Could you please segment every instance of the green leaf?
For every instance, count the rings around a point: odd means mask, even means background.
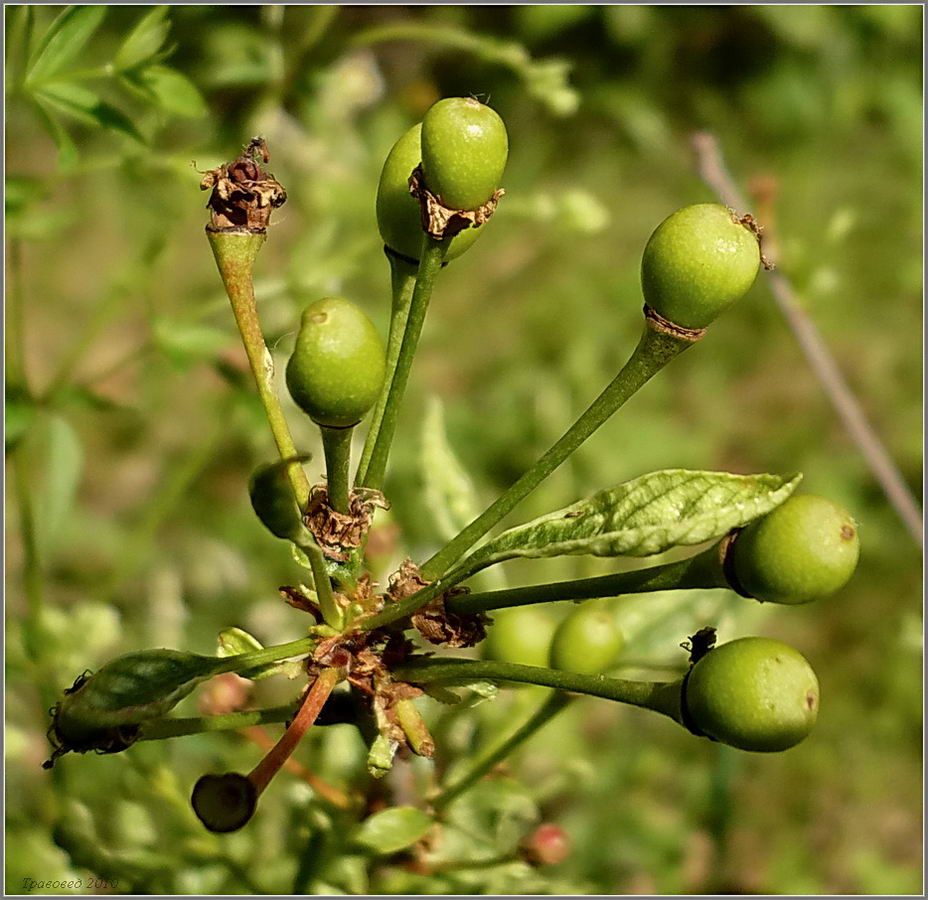
[[[174,69],[161,65],[152,65],[139,72],[135,83],[150,94],[164,111],[183,117],[196,118],[204,116],[208,111],[206,103],[199,91],[187,77]]]
[[[83,451],[79,437],[68,421],[56,414],[45,419],[42,427],[33,431],[34,445],[42,454],[41,482],[36,493],[36,538],[41,558],[47,561],[72,510],[83,467]]]
[[[53,139],[58,153],[58,167],[61,172],[66,173],[73,171],[79,160],[79,153],[74,142],[55,116],[50,112],[46,103],[40,96],[35,96],[33,107],[36,111],[40,120]]]
[[[160,318],[154,324],[154,339],[157,346],[178,368],[185,368],[202,361],[213,359],[229,344],[230,336],[226,330],[195,322]]]
[[[439,535],[444,540],[449,540],[478,515],[479,511],[476,494],[473,483],[455,455],[447,439],[443,407],[439,397],[432,396],[423,420],[421,464],[425,503],[432,515]]]
[[[235,627],[230,627],[219,633],[218,640],[217,657],[224,658],[263,649],[263,645],[253,636],[242,629]],[[241,671],[237,673],[240,677],[255,681],[275,675],[283,671],[289,666],[289,662],[272,662]]]
[[[44,35],[28,68],[27,85],[37,83],[55,74],[79,55],[84,46],[100,25],[107,12],[106,5],[88,5],[86,6],[69,6],[54,20]]]
[[[768,513],[784,501],[797,487],[802,475],[786,477],[765,474],[748,476],[676,469],[654,472],[596,494],[562,509],[506,531],[480,548],[464,561],[456,572],[458,580],[494,563],[518,557],[531,558],[581,554],[600,556],[647,556],[663,552],[675,546],[687,546],[719,539],[730,531]]]
[[[164,5],[154,7],[143,16],[126,38],[117,52],[113,62],[114,67],[120,71],[128,69],[154,56],[161,47],[171,27],[167,17],[169,7]]]
[[[99,98],[97,94],[85,88],[67,81],[54,81],[46,84],[35,92],[35,99],[43,101],[60,112],[86,124],[104,127],[120,132],[144,144],[144,138],[129,118],[117,108]]]
[[[4,431],[6,452],[10,452],[26,434],[35,419],[36,413],[35,405],[25,393],[15,389],[9,383],[6,390]]]
[[[422,810],[408,806],[399,806],[383,810],[371,816],[361,823],[351,838],[354,843],[364,847],[378,855],[389,855],[400,851],[414,844],[425,836],[433,824],[430,816]]]

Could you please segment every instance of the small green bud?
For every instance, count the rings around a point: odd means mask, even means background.
[[[684,701],[689,720],[703,733],[721,742],[742,750],[768,752],[785,750],[801,742],[810,732],[816,721],[819,703],[819,686],[814,671],[802,655],[782,642],[760,637],[747,637],[730,642],[710,651],[695,663],[686,682]]]
[[[302,519],[287,472],[288,463],[279,461],[274,463],[262,464],[253,473],[249,481],[249,493],[252,506],[257,516],[268,530],[278,538],[294,540],[303,529]]]
[[[760,265],[760,251],[757,238],[749,228],[735,220],[730,210],[718,204],[703,203],[683,207],[663,221],[650,237],[642,256],[641,281],[645,301],[659,315],[681,327],[695,329],[705,328],[727,308],[743,296],[753,284]]]
[[[204,774],[197,782],[193,790],[191,800],[194,811],[208,830],[218,833],[226,833],[238,830],[246,824],[254,814],[257,803],[257,791],[252,781],[245,776],[235,773],[227,773],[222,775]]]
[[[545,611],[528,606],[493,612],[493,625],[487,629],[487,637],[481,645],[486,658],[508,663],[546,667],[549,661],[550,647],[556,624]]]
[[[603,605],[588,600],[562,621],[554,635],[550,652],[550,665],[555,668],[579,674],[599,674],[610,667],[624,646],[624,638],[614,621],[613,617]]]
[[[473,98],[447,98],[434,103],[423,119],[421,136],[422,162],[426,186],[448,209],[475,210],[487,202],[500,186],[508,155],[508,139],[504,123],[495,111]]]
[[[856,523],[848,512],[828,499],[811,495],[794,495],[767,515],[751,523],[738,534],[731,546],[731,562],[739,587],[758,600],[786,604],[803,604],[833,594],[847,583],[855,570],[859,555],[859,540]]]
[[[385,353],[382,341],[370,319],[356,305],[342,298],[325,298],[308,306],[303,314],[295,348],[286,368],[286,384],[296,404],[319,425],[334,428],[344,428],[356,425],[375,403],[382,389],[385,375]]]
[[[376,200],[376,212],[381,237],[388,248],[412,260],[418,260],[423,236],[420,205],[418,200],[410,194],[408,180],[412,172],[421,162],[421,137],[422,127],[421,123],[412,127],[396,142],[387,157],[381,173]],[[454,237],[446,239],[445,261],[458,257],[473,244],[484,229],[469,227]]]

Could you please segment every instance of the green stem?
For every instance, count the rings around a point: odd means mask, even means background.
[[[344,624],[344,617],[342,609],[336,602],[332,588],[331,580],[327,572],[324,554],[321,549],[314,541],[307,539],[296,544],[307,556],[310,562],[318,601],[325,623],[340,631]]]
[[[267,647],[244,654],[238,654],[217,660],[215,665],[210,671],[209,678],[228,672],[239,672],[268,663],[280,661],[293,657],[304,656],[318,644],[320,638],[314,637],[307,637],[283,644]]]
[[[564,693],[555,693],[548,696],[532,716],[515,732],[495,749],[478,761],[468,773],[444,789],[433,800],[431,804],[436,811],[441,811],[453,800],[480,780],[500,762],[506,758],[521,744],[529,738],[569,704],[573,697]]]
[[[625,680],[603,675],[584,675],[541,667],[520,665],[486,660],[426,658],[408,662],[393,671],[395,679],[417,684],[435,682],[472,682],[478,680],[505,681],[535,684],[571,692],[590,695],[649,709],[666,715],[680,723],[680,700],[681,682],[649,682]]]
[[[258,252],[265,239],[264,233],[239,233],[206,231],[229,298],[257,387],[281,459],[293,459],[298,456],[287,422],[274,387],[274,369],[272,357],[265,343],[258,315],[253,283],[253,265]],[[288,475],[301,510],[305,510],[309,497],[309,484],[303,469],[297,461],[288,465]]]
[[[338,513],[347,514],[349,510],[349,478],[351,445],[354,427],[334,428],[320,426],[326,463],[328,503]]]
[[[435,279],[440,269],[447,244],[424,234],[417,277],[413,291],[403,336],[381,422],[371,455],[370,462],[363,479],[358,482],[361,486],[379,490],[383,482],[391,444],[395,433],[399,412],[427,311]]]
[[[584,579],[487,592],[467,594],[449,598],[444,602],[447,612],[459,615],[468,615],[490,610],[555,601],[580,600],[677,589],[730,588],[725,579],[719,555],[719,545],[716,544],[699,554],[684,560],[637,570]]]
[[[295,703],[257,710],[238,712],[219,715],[183,718],[167,718],[150,721],[141,725],[138,740],[159,740],[195,734],[218,731],[235,730],[251,726],[285,722],[294,715]]]
[[[391,315],[386,352],[386,361],[384,387],[371,415],[370,425],[356,475],[356,483],[362,485],[367,474],[376,441],[379,434],[389,393],[400,352],[416,279],[416,269],[410,262],[385,249],[391,272]]]
[[[489,507],[421,567],[422,576],[429,580],[441,575],[559,466],[652,377],[694,342],[654,327],[648,319],[644,333],[631,357],[614,379],[566,433],[526,472]]]

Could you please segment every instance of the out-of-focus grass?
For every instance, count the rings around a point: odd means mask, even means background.
[[[446,270],[438,283],[393,455],[387,488],[410,555],[421,560],[437,546],[419,494],[419,422],[431,393],[443,399],[450,441],[487,503],[557,437],[628,357],[640,327],[637,269],[641,248],[658,221],[682,204],[713,199],[694,173],[686,138],[694,127],[715,131],[743,188],[762,175],[777,188],[766,222],[779,247],[778,257],[914,491],[921,471],[920,10],[913,6],[824,7],[350,8],[336,10],[172,7],[173,64],[207,100],[206,116],[164,120],[149,147],[77,123],[84,169],[60,176],[53,145],[26,105],[10,98],[7,125],[8,199],[20,188],[28,200],[10,232],[23,262],[7,257],[9,290],[21,289],[29,386],[41,397],[78,341],[85,346],[20,445],[39,531],[45,648],[34,660],[24,650],[23,540],[10,457],[7,480],[7,890],[23,880],[73,877],[103,863],[67,856],[52,839],[55,822],[82,822],[122,883],[183,892],[245,890],[227,860],[248,861],[259,890],[289,891],[307,825],[308,793],[282,775],[249,830],[223,839],[207,838],[185,805],[190,787],[202,771],[251,767],[259,751],[233,735],[143,745],[115,757],[68,757],[44,773],[46,708],[79,672],[129,650],[163,645],[211,653],[218,629],[239,624],[267,642],[293,639],[305,626],[275,590],[302,577],[286,550],[254,522],[244,488],[249,471],[273,453],[207,246],[197,172],[226,160],[255,132],[268,137],[274,172],[291,194],[259,259],[257,289],[268,340],[283,363],[304,303],[335,291],[358,300],[385,332],[389,284],[372,213],[380,164],[395,138],[442,94],[487,94],[510,128],[511,155],[500,212],[472,250]],[[673,467],[805,473],[804,488],[844,503],[862,523],[859,573],[839,596],[809,607],[769,609],[735,603],[723,619],[723,639],[753,630],[787,639],[811,659],[822,682],[823,708],[815,735],[783,756],[746,755],[697,740],[646,713],[583,700],[511,762],[545,812],[573,834],[576,852],[558,871],[577,892],[905,893],[921,890],[921,557],[845,436],[774,307],[761,278],[747,298],[623,410],[510,518],[518,522],[650,469]],[[347,42],[369,26],[401,19],[450,25],[526,45],[536,59],[556,55],[572,62],[578,112],[558,119],[528,88],[518,70],[416,40],[347,49]],[[300,756],[336,781],[357,777],[358,747],[335,727],[310,739]],[[510,723],[517,697],[478,707],[441,762]],[[512,584],[606,572],[605,562],[568,559],[506,568]],[[713,608],[697,598],[670,616],[669,637],[651,651],[653,662],[681,664],[688,617]],[[138,13],[115,7],[86,51],[89,65],[113,50]],[[322,474],[320,442],[285,397],[298,445],[315,453],[309,474]],[[287,698],[290,684],[263,684],[270,703]],[[50,457],[74,474],[62,484],[47,474]],[[647,606],[643,598],[616,605],[620,619]],[[58,508],[56,534],[41,531]]]

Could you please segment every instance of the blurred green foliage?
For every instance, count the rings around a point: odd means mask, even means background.
[[[746,299],[624,409],[510,518],[520,522],[652,469],[669,467],[805,474],[804,488],[846,505],[861,523],[862,565],[841,595],[809,607],[769,610],[723,592],[627,598],[613,604],[628,641],[623,671],[669,675],[686,665],[678,641],[710,621],[725,639],[756,632],[788,640],[813,662],[822,684],[822,711],[813,737],[782,756],[748,755],[693,738],[650,713],[580,700],[510,761],[507,774],[456,803],[443,859],[495,859],[540,819],[560,822],[575,843],[571,858],[548,873],[510,862],[430,876],[331,852],[332,833],[346,826],[295,777],[280,776],[248,829],[225,837],[205,834],[188,806],[189,789],[201,772],[251,768],[259,750],[236,734],[142,744],[114,757],[69,757],[45,773],[47,709],[77,674],[125,651],[160,646],[214,653],[219,630],[239,625],[268,643],[298,638],[306,624],[275,592],[302,572],[252,517],[246,476],[274,452],[206,242],[198,173],[232,157],[254,133],[267,137],[274,173],[290,192],[257,265],[262,322],[281,371],[305,303],[334,292],[358,300],[385,334],[390,290],[372,211],[379,169],[391,143],[441,95],[487,97],[508,124],[511,148],[504,201],[482,240],[439,279],[386,484],[403,543],[383,556],[384,575],[406,552],[419,561],[436,549],[449,523],[424,515],[422,496],[441,496],[449,483],[423,477],[422,419],[440,396],[448,435],[430,444],[474,492],[462,508],[485,505],[560,435],[625,360],[640,329],[639,253],[656,224],[682,204],[714,199],[695,174],[687,137],[695,128],[714,131],[777,248],[776,263],[790,278],[914,492],[921,486],[922,8],[915,6],[775,6],[431,7],[220,6],[5,7],[7,118],[7,891],[20,891],[23,879],[114,878],[122,891],[231,892],[900,893],[921,891],[921,556],[838,423],[760,280]],[[454,769],[530,713],[531,689],[462,711],[425,710],[439,743],[438,770]],[[364,784],[364,747],[352,726],[327,726],[309,737],[298,757],[336,785]],[[511,585],[603,573],[616,564],[581,558],[507,564]],[[386,803],[435,777],[419,760],[382,786]],[[313,429],[285,397],[298,447],[315,454],[309,473],[321,474],[321,448]],[[254,686],[258,702],[285,702],[293,688],[273,678]]]

